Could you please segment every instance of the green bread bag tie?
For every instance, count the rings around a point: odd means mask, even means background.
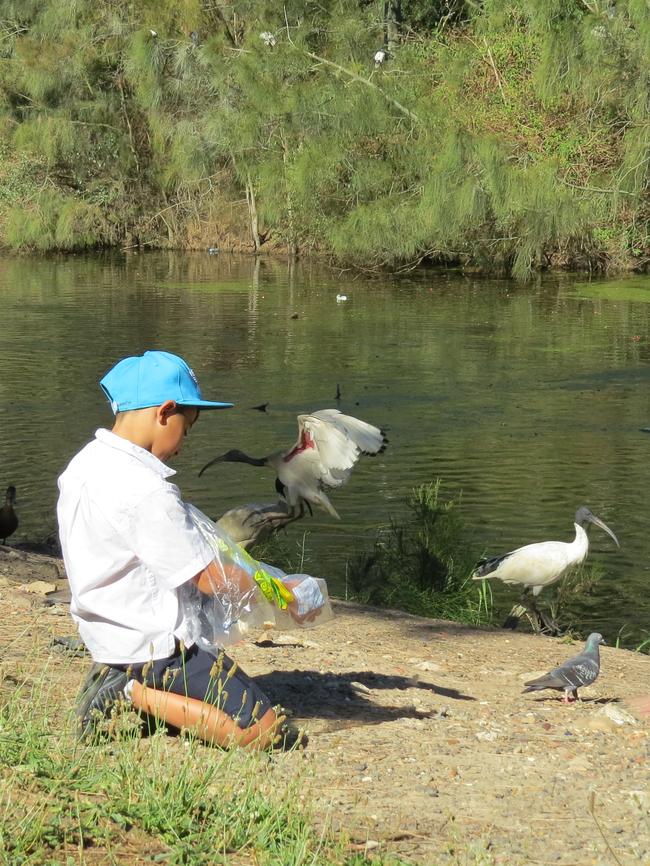
[[[268,601],[276,604],[279,609],[285,610],[290,602],[294,600],[293,596],[280,580],[272,576],[262,569],[259,569],[254,572],[253,576],[261,591]]]

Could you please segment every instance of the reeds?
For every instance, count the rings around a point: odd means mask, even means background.
[[[441,493],[442,483],[438,478],[435,482],[421,485],[413,490],[407,502],[407,517],[402,521],[396,521],[378,530],[372,548],[349,563],[348,580],[354,598],[368,603],[402,609],[412,613],[474,624],[490,623],[492,619],[492,596],[490,587],[483,582],[478,585],[471,580],[471,573],[480,553],[479,549],[474,549],[465,527],[461,512],[461,495],[444,499]]]

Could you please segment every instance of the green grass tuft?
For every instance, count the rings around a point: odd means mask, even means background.
[[[461,497],[443,499],[439,479],[434,483],[425,484],[414,489],[407,503],[410,514],[406,521],[400,524],[394,523],[378,532],[372,549],[349,564],[348,582],[356,599],[365,603],[398,608],[417,614],[475,624],[492,622],[492,598],[489,586],[471,581],[471,573],[480,553],[468,539],[461,513]]]
[[[74,737],[74,724],[66,700],[53,683],[52,672],[46,671],[35,685],[24,683],[8,694],[6,680],[0,706],[0,864],[84,863],[87,850],[104,862],[126,862],[129,852],[171,864],[195,866],[229,862],[231,854],[245,855],[261,866],[361,866],[369,862],[363,855],[349,853],[346,838],[333,836],[322,813],[316,827],[314,805],[305,799],[303,762],[287,782],[286,768],[276,774],[273,755],[211,749],[188,734],[173,739],[160,730],[141,740],[129,714],[118,714],[107,724],[120,734],[93,746],[80,744]],[[376,866],[398,866],[396,859],[372,858]]]

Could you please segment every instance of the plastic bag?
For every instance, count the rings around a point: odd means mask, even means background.
[[[187,512],[201,534],[213,550],[215,564],[219,571],[219,581],[210,581],[213,594],[209,595],[201,592],[192,580],[179,588],[179,600],[185,617],[200,646],[206,649],[226,646],[242,640],[251,629],[267,626],[279,626],[285,629],[309,627],[323,623],[333,617],[325,580],[303,574],[287,575],[278,568],[256,560],[226,534],[224,530],[194,506],[186,504]],[[254,579],[253,587],[242,592],[238,577],[241,570]]]

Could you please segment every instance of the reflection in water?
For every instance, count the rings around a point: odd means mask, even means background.
[[[632,300],[618,301],[611,282],[592,283],[596,293],[566,277],[545,278],[529,285],[424,271],[397,279],[336,277],[317,265],[194,254],[156,254],[39,260],[0,259],[0,284],[3,301],[0,364],[0,486],[12,483],[18,487],[22,539],[43,537],[55,527],[56,477],[74,452],[112,419],[96,382],[118,358],[154,347],[179,353],[191,361],[207,396],[236,402],[233,411],[204,414],[177,463],[179,484],[188,499],[213,516],[240,502],[274,500],[273,475],[241,465],[224,465],[198,479],[196,470],[220,451],[236,446],[251,454],[265,454],[295,437],[297,413],[334,406],[389,429],[390,447],[384,456],[360,465],[347,486],[332,495],[342,523],[320,516],[291,530],[297,544],[306,529],[312,560],[304,567],[323,573],[342,592],[346,562],[367,542],[376,526],[401,513],[404,498],[415,484],[440,476],[450,491],[462,490],[466,520],[488,554],[542,539],[570,540],[576,507],[585,503],[614,529],[622,544],[619,554],[594,534],[591,548],[607,572],[595,596],[584,603],[585,628],[595,628],[611,639],[627,623],[632,644],[650,629],[646,528],[650,438],[638,431],[650,422],[650,305]],[[268,400],[268,413],[249,411]],[[344,292],[349,301],[337,305],[336,294]],[[343,398],[335,404],[337,383]]]

